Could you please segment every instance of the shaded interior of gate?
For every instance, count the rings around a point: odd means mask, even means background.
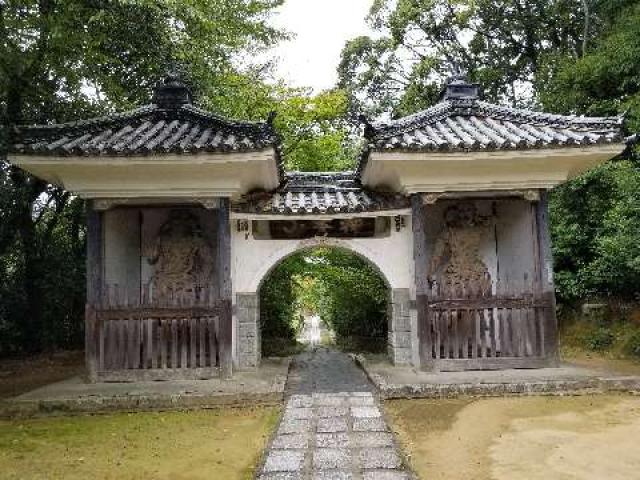
[[[88,307],[92,337],[90,353],[98,376],[103,379],[121,380],[131,378],[163,379],[176,377],[209,378],[219,375],[221,366],[227,359],[225,353],[223,319],[229,317],[229,302],[222,299],[220,272],[224,271],[221,261],[219,234],[219,211],[193,207],[173,206],[174,207],[117,208],[101,213],[96,221],[99,230],[92,239],[99,248],[99,293]]]
[[[522,199],[477,200],[467,199],[460,201],[442,201],[432,205],[422,205],[419,209],[416,233],[417,300],[421,363],[423,367],[440,370],[486,369],[511,367],[532,368],[554,364],[556,359],[556,324],[552,285],[544,259],[548,245],[546,227],[546,212],[539,201],[530,202]]]

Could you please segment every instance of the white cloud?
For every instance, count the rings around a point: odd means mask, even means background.
[[[271,23],[294,34],[294,38],[281,44],[271,52],[279,59],[276,74],[293,87],[311,87],[315,92],[333,87],[337,80],[336,69],[339,63],[341,51],[346,41],[361,35],[370,33],[365,19],[373,0],[287,0]]]

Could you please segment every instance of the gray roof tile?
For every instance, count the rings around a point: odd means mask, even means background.
[[[242,213],[273,215],[306,215],[332,213],[336,214],[369,212],[402,209],[410,207],[408,198],[400,194],[383,192],[371,191],[362,187],[353,172],[325,173],[307,173],[293,172],[286,174],[285,181],[281,187],[274,192],[258,192],[244,196],[242,200],[234,204],[234,211]]]
[[[480,100],[478,86],[458,81],[448,85],[441,102],[421,112],[393,121],[367,125],[367,148],[363,151],[356,173],[357,177],[363,172],[372,151],[383,152],[394,151],[447,153],[452,152],[491,151],[571,147],[584,147],[623,142],[622,127],[624,117],[590,117],[557,115],[496,105]],[[460,92],[452,91],[462,87]]]
[[[622,132],[622,117],[587,117],[555,115],[495,105],[473,98],[453,99],[445,100],[422,112],[392,122],[375,124],[370,139],[370,149],[384,151],[396,149],[427,151],[470,151],[524,149],[596,145],[623,141]]]
[[[130,156],[171,153],[186,154],[203,152],[254,151],[270,147],[275,148],[279,159],[279,141],[270,121],[261,123],[233,121],[200,109],[191,104],[191,92],[177,77],[170,75],[156,87],[153,99],[154,103],[129,111],[92,119],[61,124],[16,127],[13,133],[13,140],[10,149],[12,153],[57,156]]]

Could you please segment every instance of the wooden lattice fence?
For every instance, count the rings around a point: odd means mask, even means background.
[[[98,377],[103,380],[124,380],[186,378],[211,378],[219,375],[220,359],[220,320],[226,303],[218,299],[213,291],[203,288],[196,289],[189,294],[154,296],[152,290],[147,286],[142,289],[142,295],[134,300],[128,297],[125,289],[116,285],[104,286],[102,300],[93,313],[96,363]]]
[[[432,369],[450,371],[476,369],[521,368],[535,368],[553,363],[556,356],[556,333],[555,318],[552,311],[554,307],[552,295],[537,292],[533,289],[513,289],[499,286],[498,293],[461,286],[446,289],[434,285],[423,300],[418,302],[425,310],[423,318],[425,323],[421,329],[424,333],[423,358]]]

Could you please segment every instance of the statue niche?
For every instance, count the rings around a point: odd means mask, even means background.
[[[214,265],[212,248],[206,240],[198,220],[194,214],[185,210],[172,210],[167,221],[160,228],[148,258],[149,263],[155,266],[155,271],[151,281],[154,301],[167,302],[172,299],[195,300],[200,296],[202,287],[211,284]]]
[[[448,207],[444,214],[444,221],[445,225],[436,242],[428,271],[428,277],[430,284],[439,283],[441,294],[447,292],[451,294],[463,287],[468,291],[487,293],[491,291],[491,278],[488,268],[481,258],[479,251],[483,237],[489,233],[488,228],[489,222],[487,217],[480,216],[475,205],[469,201]]]

